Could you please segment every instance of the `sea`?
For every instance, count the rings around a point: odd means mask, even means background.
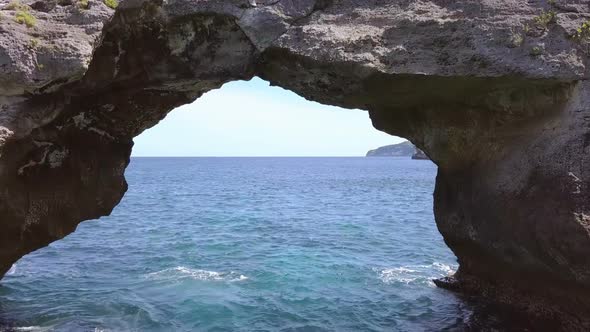
[[[126,172],[129,190],[110,216],[81,223],[74,233],[24,257],[16,263],[0,283],[0,331],[434,331],[467,329],[478,311],[474,304],[457,294],[436,287],[431,280],[452,274],[457,268],[456,259],[437,230],[433,215],[433,193],[437,167],[429,161],[386,157],[360,158],[133,158]]]

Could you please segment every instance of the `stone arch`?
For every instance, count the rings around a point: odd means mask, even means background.
[[[92,2],[88,12],[57,6],[45,12],[37,33],[48,37],[31,54],[25,52],[31,33],[16,22],[7,22],[0,45],[12,45],[16,53],[2,46],[0,55],[11,62],[1,68],[0,163],[0,208],[2,231],[0,238],[0,275],[23,255],[71,233],[79,222],[109,214],[127,189],[123,173],[129,159],[133,137],[159,122],[171,109],[191,101],[226,82],[258,76],[310,99],[326,104],[368,110],[375,127],[390,134],[406,137],[429,155],[439,168],[435,197],[435,218],[447,244],[459,258],[460,269],[455,278],[438,284],[467,291],[475,292],[537,312],[541,308],[573,322],[572,317],[589,317],[590,254],[588,171],[588,120],[585,57],[579,44],[563,36],[588,10],[578,2],[571,5],[578,14],[558,13],[556,21],[516,46],[510,39],[522,31],[522,22],[534,22],[535,13],[546,10],[546,5],[507,0],[474,4],[470,1],[388,1],[384,3],[351,1],[259,1],[259,7],[251,8],[241,1],[158,1],[126,0],[115,12],[100,2]],[[545,46],[542,56],[530,54],[527,48]],[[69,35],[48,32],[65,28],[70,29]]]

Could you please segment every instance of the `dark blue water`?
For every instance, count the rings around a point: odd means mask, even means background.
[[[21,259],[0,283],[0,320],[16,328],[33,330],[116,331],[275,331],[423,331],[457,327],[470,313],[469,307],[449,292],[435,287],[430,279],[451,274],[456,267],[455,258],[443,242],[433,220],[432,197],[436,168],[431,162],[397,158],[135,158],[127,170],[129,191],[110,217],[81,224],[75,233]]]

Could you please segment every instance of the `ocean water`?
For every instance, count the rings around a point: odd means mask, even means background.
[[[35,331],[411,331],[453,330],[462,328],[474,311],[472,306],[452,293],[435,287],[431,279],[448,275],[457,268],[455,257],[445,245],[434,223],[432,203],[436,166],[428,161],[416,161],[405,158],[133,158],[126,174],[130,190],[110,217],[82,223],[75,233],[21,259],[0,283],[0,320],[6,329]]]

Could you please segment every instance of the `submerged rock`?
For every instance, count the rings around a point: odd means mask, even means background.
[[[171,109],[190,102],[226,82],[258,76],[310,99],[327,104],[368,110],[376,129],[407,138],[439,165],[433,206],[438,227],[461,265],[455,277],[458,288],[536,314],[557,316],[567,330],[590,328],[590,86],[588,82],[588,32],[581,28],[590,15],[588,0],[544,2],[515,0],[447,1],[258,0],[253,8],[247,1],[127,0],[115,7],[112,1],[57,1],[55,7],[24,0],[18,5],[0,4],[0,268],[2,276],[18,258],[74,231],[79,222],[109,214],[127,189],[124,175],[135,136],[158,123]]]

